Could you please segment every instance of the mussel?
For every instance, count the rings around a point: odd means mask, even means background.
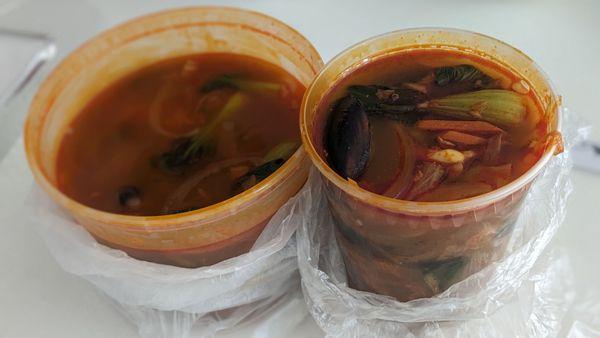
[[[369,159],[371,148],[371,134],[370,125],[367,113],[361,102],[351,94],[341,99],[334,107],[328,124],[326,136],[326,146],[328,159],[333,169],[341,176],[345,178],[356,179],[364,172]]]

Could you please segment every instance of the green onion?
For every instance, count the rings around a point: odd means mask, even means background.
[[[189,147],[184,154],[184,158],[190,158],[204,145],[212,138],[216,129],[224,120],[228,118],[242,106],[243,98],[243,94],[237,92],[232,95],[223,107],[213,119],[203,128],[199,130],[196,134],[191,137],[191,142]]]

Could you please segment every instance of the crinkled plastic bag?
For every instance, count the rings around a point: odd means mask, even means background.
[[[301,322],[307,313],[300,293],[295,240],[292,236],[301,218],[295,205],[296,197],[287,202],[272,218],[248,253],[205,267],[190,269],[141,261],[131,258],[121,251],[109,248],[98,243],[64,211],[57,206],[39,188],[35,188],[27,200],[28,207],[36,211],[31,219],[54,257],[63,269],[91,282],[114,300],[128,317],[136,324],[142,337],[212,337],[216,332],[242,326],[246,323],[261,321],[253,333],[257,337],[268,337],[283,336]]]
[[[572,166],[567,150],[589,132],[574,115],[565,110],[562,130],[566,152],[552,159],[536,180],[525,198],[524,204],[508,240],[504,255],[479,271],[454,284],[436,296],[400,302],[391,297],[356,290],[349,287],[344,263],[335,235],[333,218],[329,211],[321,179],[314,169],[310,175],[309,188],[303,192],[301,208],[305,210],[302,214],[312,216],[304,218],[297,232],[299,264],[303,290],[310,312],[319,325],[331,337],[466,336],[552,336],[558,333],[560,322],[574,296],[565,290],[571,290],[569,263],[564,253],[557,252],[541,255],[565,217],[566,202],[572,189],[569,177]]]

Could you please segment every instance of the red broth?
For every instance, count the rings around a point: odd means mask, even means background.
[[[67,195],[85,205],[108,212],[133,215],[157,215],[184,212],[208,206],[229,198],[256,184],[278,168],[299,145],[298,116],[300,102],[305,89],[294,77],[276,66],[252,57],[233,54],[211,53],[171,59],[142,69],[114,83],[89,102],[72,122],[61,143],[57,160],[58,187]]]
[[[360,187],[375,193],[399,199],[432,202],[457,200],[476,196],[500,188],[520,176],[535,164],[543,153],[549,122],[541,115],[538,101],[526,83],[507,69],[486,59],[456,51],[432,50],[412,50],[378,58],[351,71],[333,86],[320,105],[318,113],[330,116],[322,142],[316,149],[323,149],[321,154],[339,175],[356,182]],[[472,105],[463,113],[440,111],[433,108],[451,104],[466,104]],[[457,75],[454,82],[444,84],[443,75]],[[507,111],[518,115],[501,115],[506,105],[505,97],[511,105]],[[417,98],[406,98],[410,103],[401,103],[407,90]],[[459,67],[466,73],[455,73]],[[400,112],[399,106],[408,107]],[[365,113],[352,113],[360,109]],[[363,140],[370,140],[368,147]],[[472,98],[463,96],[475,94]]]

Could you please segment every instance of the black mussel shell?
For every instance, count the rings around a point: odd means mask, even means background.
[[[359,100],[352,95],[348,95],[340,100],[335,106],[332,111],[327,130],[326,139],[327,154],[330,164],[337,173],[345,178],[356,179],[364,172],[369,159],[371,147],[371,132],[368,116],[363,106]]]

